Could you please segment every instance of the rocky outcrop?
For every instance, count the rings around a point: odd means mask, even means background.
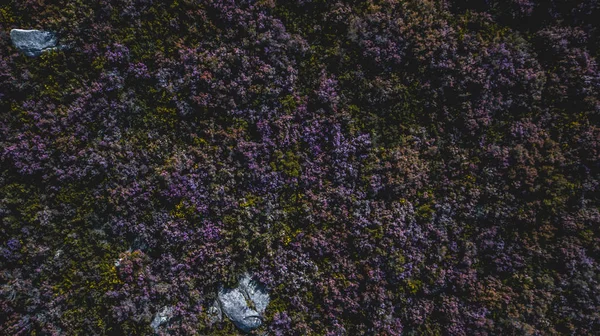
[[[262,325],[264,313],[269,303],[270,299],[269,295],[264,286],[253,280],[247,273],[240,280],[237,288],[220,288],[218,294],[218,298],[209,310],[212,322],[221,321],[223,314],[229,318],[239,329],[245,332],[249,332],[256,329]]]
[[[13,45],[27,56],[32,57],[40,56],[44,51],[56,49],[57,47],[57,37],[52,33],[47,31],[35,30],[11,29],[10,35]]]

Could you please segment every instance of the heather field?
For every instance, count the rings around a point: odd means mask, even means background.
[[[384,0],[245,0],[0,0],[0,335],[463,335],[600,335],[600,0]],[[222,286],[234,288],[244,273],[267,290],[269,301],[256,329],[244,332],[229,314],[215,321],[211,308]],[[11,29],[35,29],[54,32],[61,47],[31,57],[19,50],[11,39]]]

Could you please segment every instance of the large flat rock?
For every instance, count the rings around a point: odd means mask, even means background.
[[[35,30],[12,29],[10,33],[11,39],[15,47],[28,56],[33,57],[41,55],[44,51],[51,50],[56,48],[57,40],[56,36],[52,33],[47,31]]]

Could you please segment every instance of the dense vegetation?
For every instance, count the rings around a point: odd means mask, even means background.
[[[579,335],[600,334],[600,44],[600,3],[596,0],[385,1],[267,0],[258,1],[134,0],[16,0],[0,3],[0,331],[8,335],[152,335],[151,320],[165,306],[174,306],[174,316],[160,333],[178,335],[237,334],[231,322],[210,325],[207,312],[219,283],[230,283],[247,270],[269,287],[272,299],[261,331],[274,335]],[[52,30],[69,49],[44,53],[40,58],[27,58],[12,46],[8,32],[13,28]]]

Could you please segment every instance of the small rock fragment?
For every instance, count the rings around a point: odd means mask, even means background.
[[[33,57],[40,56],[44,51],[51,50],[56,48],[57,40],[56,36],[52,33],[47,31],[34,30],[12,29],[10,33],[11,39],[15,47],[22,51],[26,56]]]
[[[222,311],[219,304],[218,300],[215,300],[212,306],[208,309],[209,323],[212,324],[223,321],[222,320]]]
[[[245,274],[242,278],[237,288],[230,289],[220,288],[218,295],[218,305],[224,314],[241,330],[245,332],[249,332],[261,326],[263,319],[263,314],[269,302],[269,296],[264,286],[258,284],[250,278],[249,274]]]
[[[163,307],[163,308],[160,312],[156,313],[155,317],[151,323],[151,327],[153,328],[156,333],[158,333],[158,330],[159,326],[169,321],[169,320],[173,315],[173,308],[171,307]]]

